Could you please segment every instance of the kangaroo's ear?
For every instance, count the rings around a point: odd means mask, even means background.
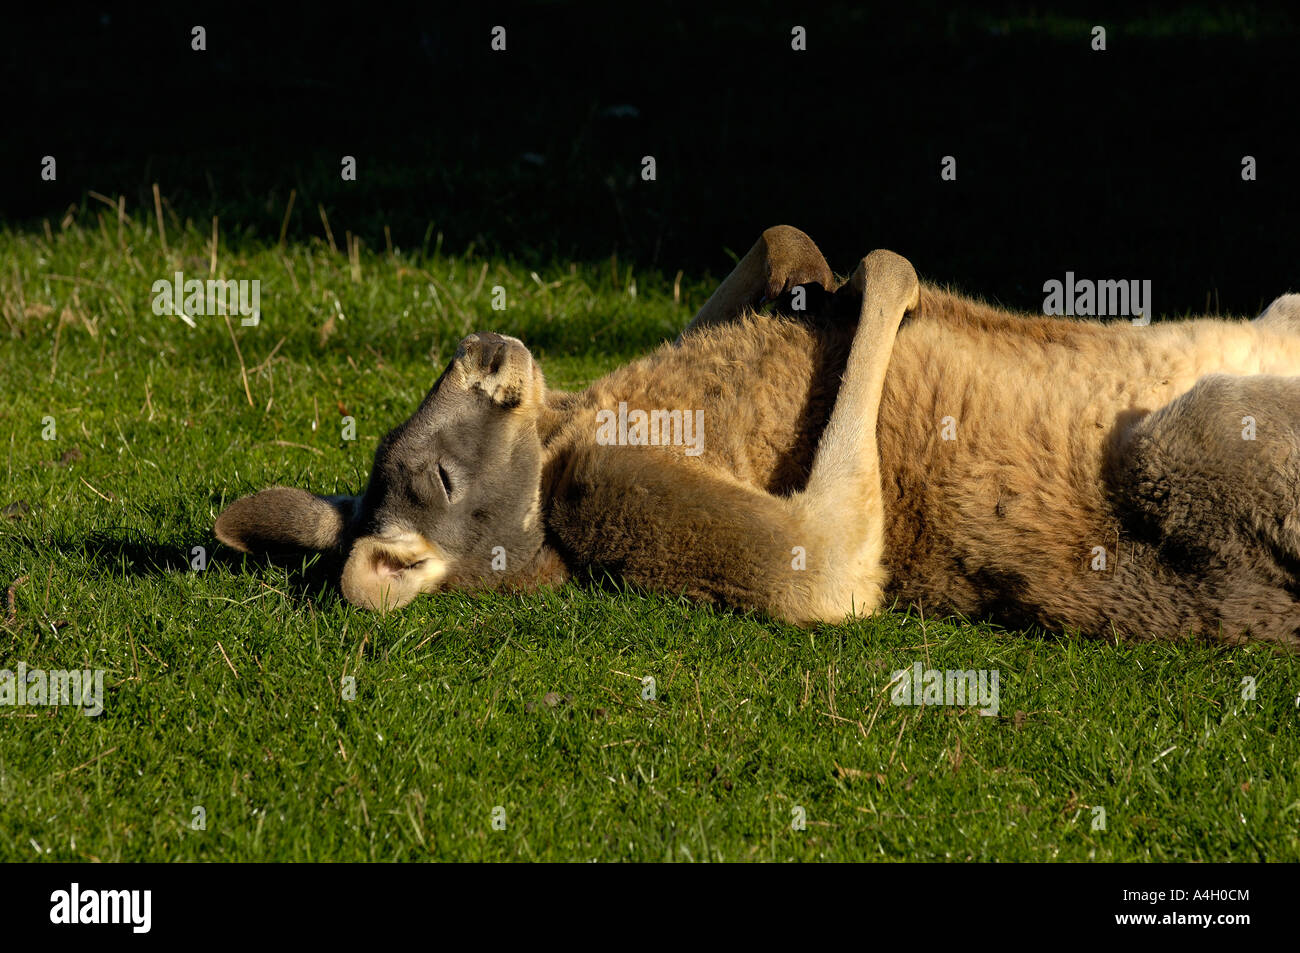
[[[334,549],[342,545],[345,532],[354,515],[359,498],[342,496],[321,497],[300,489],[273,487],[239,499],[220,514],[215,525],[215,535],[222,543],[244,552],[282,551],[295,549],[321,551]]]

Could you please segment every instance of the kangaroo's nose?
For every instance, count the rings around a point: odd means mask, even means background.
[[[507,339],[499,334],[491,332],[478,332],[463,339],[458,348],[457,357],[462,360],[469,366],[489,374],[498,373],[505,358],[508,346]]]

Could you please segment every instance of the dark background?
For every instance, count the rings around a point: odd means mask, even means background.
[[[179,4],[163,8],[55,7],[6,16],[0,210],[10,227],[39,228],[93,191],[127,197],[128,209],[151,214],[155,180],[177,214],[201,224],[221,215],[223,240],[276,239],[290,190],[298,189],[288,237],[323,236],[317,204],[326,206],[337,241],[347,229],[381,250],[387,224],[398,247],[420,249],[442,231],[447,250],[506,256],[534,266],[559,258],[632,260],[642,267],[721,276],[767,225],[786,222],[808,230],[841,273],[874,246],[908,255],[922,275],[1017,307],[1040,308],[1043,280],[1065,276],[1151,279],[1157,315],[1190,309],[1253,312],[1297,281],[1299,18],[1285,8],[1251,4],[979,4],[950,9],[934,4],[754,3],[704,6],[538,3],[515,6],[237,5]],[[791,51],[789,30],[797,23],[808,30],[808,52]],[[58,182],[39,181],[40,158],[57,156]],[[357,157],[358,182],[340,181],[340,157]],[[207,52],[190,51],[192,25],[207,27]],[[507,26],[507,52],[488,48],[494,24]],[[1241,181],[1241,157],[1256,156],[1259,181]],[[943,155],[957,157],[957,182],[939,180]],[[1107,27],[1107,51],[1089,49],[1093,24]],[[656,157],[658,181],[640,181],[640,159]]]

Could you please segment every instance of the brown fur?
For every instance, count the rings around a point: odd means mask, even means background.
[[[1295,642],[1300,625],[1294,568],[1300,549],[1294,425],[1300,422],[1294,379],[1254,378],[1259,387],[1215,418],[1216,444],[1192,438],[1188,417],[1204,422],[1204,411],[1187,411],[1152,434],[1138,424],[1214,369],[1250,373],[1300,366],[1300,343],[1241,323],[1209,320],[1148,327],[1015,316],[927,285],[919,309],[901,329],[892,356],[879,418],[890,595],[934,613],[956,613],[1103,635],[1147,638],[1197,632],[1237,640],[1246,635]],[[572,564],[603,564],[650,587],[743,604],[738,593],[675,569],[674,552],[694,548],[718,578],[763,585],[750,577],[764,561],[703,515],[732,526],[745,515],[731,500],[699,494],[701,515],[641,495],[660,487],[694,499],[694,471],[769,493],[788,494],[804,486],[847,347],[849,330],[750,313],[732,326],[702,330],[591,385],[549,427],[543,497],[553,500],[547,519]],[[633,406],[703,407],[706,419],[727,422],[711,431],[708,453],[692,462],[670,448],[590,448],[595,410],[621,401]],[[1199,554],[1169,544],[1170,530],[1137,520],[1138,471],[1171,474],[1173,465],[1144,451],[1168,443],[1184,434],[1177,481],[1192,501],[1176,532],[1204,543]],[[1228,467],[1226,453],[1244,449],[1286,458],[1291,469],[1264,487],[1248,475],[1278,472],[1272,461]],[[1240,418],[1248,411],[1276,422],[1286,436],[1254,443],[1240,439]],[[1276,513],[1286,520],[1288,533],[1262,543],[1251,531],[1267,532]],[[941,440],[940,420],[955,417],[958,440]],[[1107,569],[1092,569],[1094,546],[1107,550]],[[1234,359],[1223,354],[1247,334],[1254,336]],[[1225,498],[1240,512],[1225,517]],[[682,525],[702,530],[685,539]]]

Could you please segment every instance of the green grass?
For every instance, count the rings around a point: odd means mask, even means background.
[[[498,259],[444,254],[435,235],[417,252],[360,252],[360,276],[322,240],[283,249],[237,238],[218,247],[217,274],[262,281],[262,325],[234,328],[248,385],[224,320],[199,317],[195,330],[150,310],[150,284],[178,269],[204,279],[210,263],[207,226],[170,221],[165,255],[151,215],[123,223],[91,203],[48,234],[1,232],[0,433],[8,449],[0,505],[27,504],[0,520],[0,590],[16,581],[11,621],[0,622],[0,667],[104,669],[107,707],[97,719],[66,708],[0,708],[0,860],[373,860],[454,859],[639,860],[1300,860],[1298,660],[1257,648],[1227,650],[1199,643],[1123,646],[891,613],[857,624],[808,631],[617,586],[574,585],[525,597],[440,595],[383,618],[350,608],[307,567],[247,563],[212,542],[212,520],[229,499],[275,482],[328,491],[360,488],[377,438],[414,408],[464,332],[491,327],[528,341],[556,386],[576,387],[677,332],[709,290],[708,275],[688,276],[674,301],[674,275],[633,273],[623,261],[557,265],[536,275]],[[1001,715],[889,704],[889,673],[919,661],[932,668],[997,669]],[[357,419],[357,440],[340,439],[343,410]],[[507,311],[490,310],[490,287],[507,288]],[[189,569],[192,546],[208,547],[207,569]],[[54,417],[57,439],[42,440],[43,417]],[[1244,677],[1256,679],[1257,697],[1242,700]],[[355,700],[343,699],[343,677],[355,677]],[[206,830],[192,829],[194,808],[206,811]],[[806,813],[806,830],[791,829],[795,807]],[[505,830],[492,827],[495,807],[505,808]]]

